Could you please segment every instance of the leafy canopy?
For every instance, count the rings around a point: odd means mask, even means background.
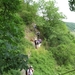
[[[75,11],[75,0],[68,0],[70,9],[71,11]]]
[[[0,62],[1,60],[0,65],[0,73],[3,73],[4,71],[6,72],[11,69],[21,69],[25,67],[26,65],[27,56],[22,53],[22,52],[24,49],[23,44],[24,44],[23,40],[24,42],[24,36],[23,31],[24,33],[24,28],[22,20],[18,14],[16,13],[19,11],[20,7],[20,1],[18,0],[0,0],[0,16],[1,14],[0,19],[0,47],[1,45],[0,50]]]

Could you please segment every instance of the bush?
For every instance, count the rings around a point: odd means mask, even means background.
[[[70,44],[66,45],[62,44],[56,47],[52,48],[49,49],[52,51],[54,57],[57,62],[58,65],[65,65],[70,64],[68,63],[74,64],[74,56],[75,58],[74,53],[75,55],[74,48],[74,44]],[[72,58],[73,58],[73,59],[72,60]]]
[[[3,75],[21,75],[20,70],[14,70],[13,69],[9,70],[6,74],[6,72],[3,73]]]

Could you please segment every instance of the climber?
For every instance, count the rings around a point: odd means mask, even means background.
[[[38,39],[38,43],[37,48],[39,48],[41,46],[42,40],[40,39]]]
[[[34,70],[32,66],[30,66],[26,71],[26,75],[33,75]]]
[[[38,40],[40,37],[40,32],[39,31],[37,32],[36,33]]]
[[[36,50],[37,48],[38,41],[36,37],[34,41],[35,46]]]

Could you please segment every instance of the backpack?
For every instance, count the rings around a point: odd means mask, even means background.
[[[39,43],[39,41],[37,39],[36,42],[37,46]]]
[[[39,39],[39,42],[42,43],[42,41],[43,40]]]
[[[27,75],[27,69],[26,71],[26,75]]]

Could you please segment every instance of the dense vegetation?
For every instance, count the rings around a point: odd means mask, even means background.
[[[24,42],[23,43],[24,39],[24,29],[25,25],[24,27],[22,20],[19,15],[18,13],[19,11],[20,5],[20,1],[18,0],[12,1],[14,0],[9,1],[11,0],[0,0],[0,16],[1,14],[0,19],[0,47],[1,45],[0,50],[0,62],[1,60],[0,65],[0,71],[1,75],[4,73],[2,72],[7,72],[12,69],[19,70],[17,69],[21,69],[27,65],[25,64],[26,62],[25,60],[26,56],[27,55],[23,54],[24,46],[23,48]]]
[[[50,0],[52,1],[45,2],[44,0],[40,0],[37,2],[36,2],[32,0],[12,0],[1,0],[0,3],[0,15],[1,13],[0,20],[0,46],[1,44],[0,51],[0,73],[4,75],[20,75],[20,70],[27,67],[27,64],[29,64],[33,65],[34,69],[35,69],[34,74],[37,75],[56,75],[64,73],[70,70],[73,70],[75,66],[75,37],[69,33],[70,31],[67,27],[65,22],[62,21],[63,18],[65,18],[63,14],[58,12],[58,7],[56,7],[55,2],[55,1]],[[38,30],[40,31],[42,40],[43,40],[42,45],[38,50],[35,49],[33,45],[30,41],[30,39],[35,37],[35,33],[32,26],[33,23],[36,23],[37,27]],[[75,73],[75,72],[70,72],[72,73],[68,73],[65,75],[74,75]],[[27,63],[27,58],[27,54],[29,58]]]

